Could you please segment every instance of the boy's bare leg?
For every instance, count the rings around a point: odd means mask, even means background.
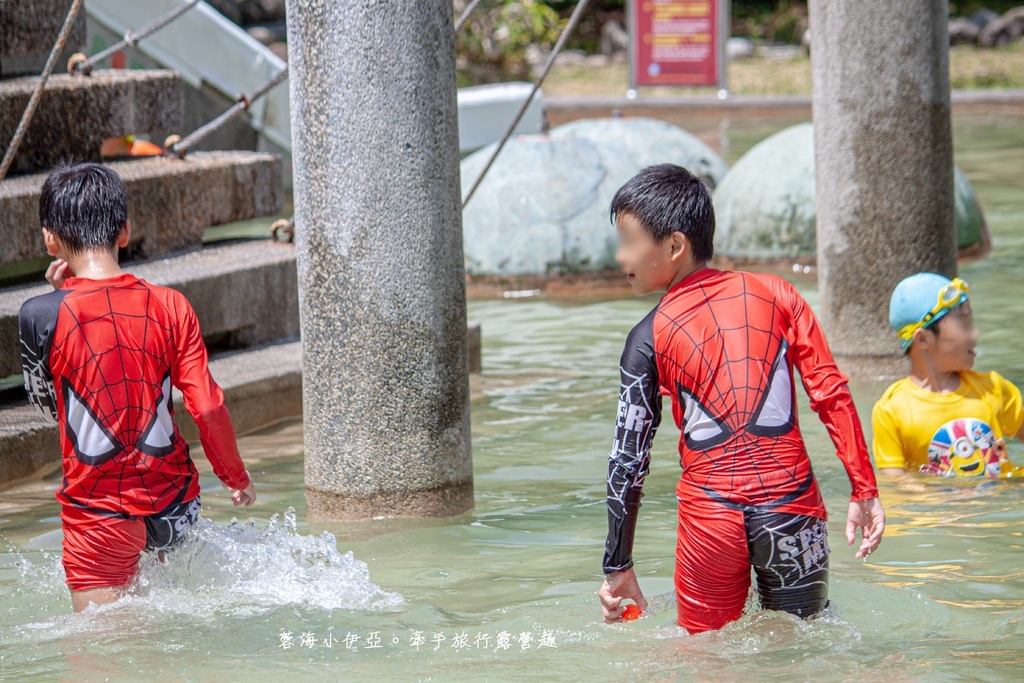
[[[101,587],[76,591],[71,591],[72,603],[74,612],[80,612],[87,608],[91,602],[99,605],[112,603],[120,598],[124,595],[125,591],[124,587]]]

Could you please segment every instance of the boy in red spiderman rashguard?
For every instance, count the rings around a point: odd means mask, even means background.
[[[131,232],[125,187],[116,173],[96,163],[59,167],[46,179],[40,198],[40,221],[48,254],[56,257],[45,275],[56,291],[26,300],[20,311],[20,333],[26,389],[31,402],[44,417],[57,421],[60,429],[63,479],[56,495],[62,505],[63,561],[75,611],[116,600],[135,576],[141,550],[168,550],[199,517],[199,476],[173,420],[171,386],[181,389],[185,407],[199,425],[202,445],[217,477],[232,490],[234,505],[252,505],[256,491],[239,455],[233,428],[220,388],[209,375],[206,351],[194,310],[180,292],[150,284],[119,269],[116,251],[128,244]]]
[[[762,607],[808,617],[826,608],[828,593],[828,549],[825,508],[798,425],[793,370],[798,369],[812,406],[826,426],[850,478],[852,493],[845,530],[852,545],[857,527],[864,531],[857,557],[864,557],[878,547],[884,528],[884,517],[866,445],[845,376],[838,370],[814,313],[793,286],[775,275],[717,271],[706,266],[713,254],[714,216],[710,195],[701,181],[679,166],[663,165],[645,169],[618,190],[610,208],[620,236],[617,258],[636,294],[668,290],[659,303],[629,334],[621,360],[621,389],[607,484],[609,529],[603,563],[606,579],[599,592],[605,621],[620,621],[626,598],[647,609],[633,569],[632,548],[643,483],[649,467],[651,442],[661,420],[661,395],[672,396],[672,415],[681,432],[679,447],[682,470],[677,486],[678,516],[675,582],[679,624],[692,633],[715,629],[741,616],[754,571]]]

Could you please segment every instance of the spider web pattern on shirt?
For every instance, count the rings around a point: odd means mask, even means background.
[[[614,468],[608,479],[609,508],[620,519],[625,516],[625,507],[630,489],[641,490],[650,466],[650,448],[655,429],[654,425],[655,407],[650,404],[647,397],[650,392],[651,379],[645,374],[637,376],[620,367],[622,382],[620,388],[620,417],[617,421],[613,448],[609,456]]]
[[[196,475],[186,445],[175,429],[171,430],[169,447],[162,449],[147,448],[142,440],[158,419],[158,405],[165,400],[166,410],[171,411],[171,396],[163,396],[173,345],[173,324],[166,310],[146,285],[140,284],[101,288],[69,293],[62,303],[50,359],[54,377],[64,388],[63,411],[68,415],[68,390],[73,391],[85,406],[91,420],[115,441],[118,450],[102,463],[89,464],[80,457],[73,442],[64,444],[65,483],[60,492],[73,505],[116,513],[143,514],[157,513],[181,491],[187,477]],[[64,432],[74,429],[67,421]]]
[[[787,349],[785,335],[788,316],[765,286],[750,287],[747,274],[735,273],[725,281],[703,282],[660,305],[656,322],[656,351],[662,385],[673,389],[673,411],[684,430],[681,447],[683,470],[680,486],[691,491],[699,490],[716,500],[741,507],[770,507],[790,501],[812,487],[813,479],[796,421],[790,388],[789,423],[779,428],[761,428],[757,424],[773,381],[780,381],[780,373],[787,373],[791,386],[792,370],[784,355]],[[719,438],[695,440],[687,432],[684,416],[687,401],[695,401],[720,430]]]

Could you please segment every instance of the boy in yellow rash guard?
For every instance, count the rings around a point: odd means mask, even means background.
[[[872,416],[874,464],[884,474],[896,474],[908,470],[948,476],[1024,477],[1024,468],[1014,466],[1006,456],[1005,438],[1024,438],[1024,409],[1020,390],[996,372],[982,374],[972,370],[978,336],[968,296],[966,283],[931,273],[919,273],[899,282],[890,301],[890,321],[911,361],[910,375],[889,387],[874,407]]]

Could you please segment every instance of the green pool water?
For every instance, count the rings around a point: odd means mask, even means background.
[[[867,561],[857,561],[841,537],[849,485],[822,426],[802,400],[801,421],[830,512],[832,607],[826,617],[807,623],[779,613],[752,613],[719,632],[689,637],[676,626],[672,587],[675,529],[676,429],[667,423],[658,435],[634,552],[641,585],[655,608],[650,616],[630,624],[604,625],[596,597],[606,525],[604,480],[617,392],[617,361],[626,332],[654,305],[654,300],[557,301],[529,298],[471,302],[470,318],[484,323],[484,373],[472,412],[476,509],[445,520],[381,520],[358,523],[309,523],[305,514],[300,424],[283,425],[240,439],[260,492],[259,504],[240,514],[209,472],[202,477],[205,520],[193,540],[162,565],[147,557],[136,593],[111,606],[72,616],[60,562],[59,508],[52,498],[55,480],[0,494],[0,679],[16,681],[534,681],[890,681],[1018,680],[1024,671],[1024,486],[1016,481],[972,483],[923,478],[880,484],[890,523],[884,543]],[[982,334],[977,367],[997,369],[1024,386],[1024,120],[974,117],[955,121],[957,160],[979,193],[995,238],[992,257],[964,265]],[[731,123],[730,158],[790,122]],[[885,385],[865,381],[852,386],[864,418]],[[817,299],[813,276],[800,276],[796,283],[813,303]],[[1010,457],[1024,465],[1023,444],[1012,444]]]

